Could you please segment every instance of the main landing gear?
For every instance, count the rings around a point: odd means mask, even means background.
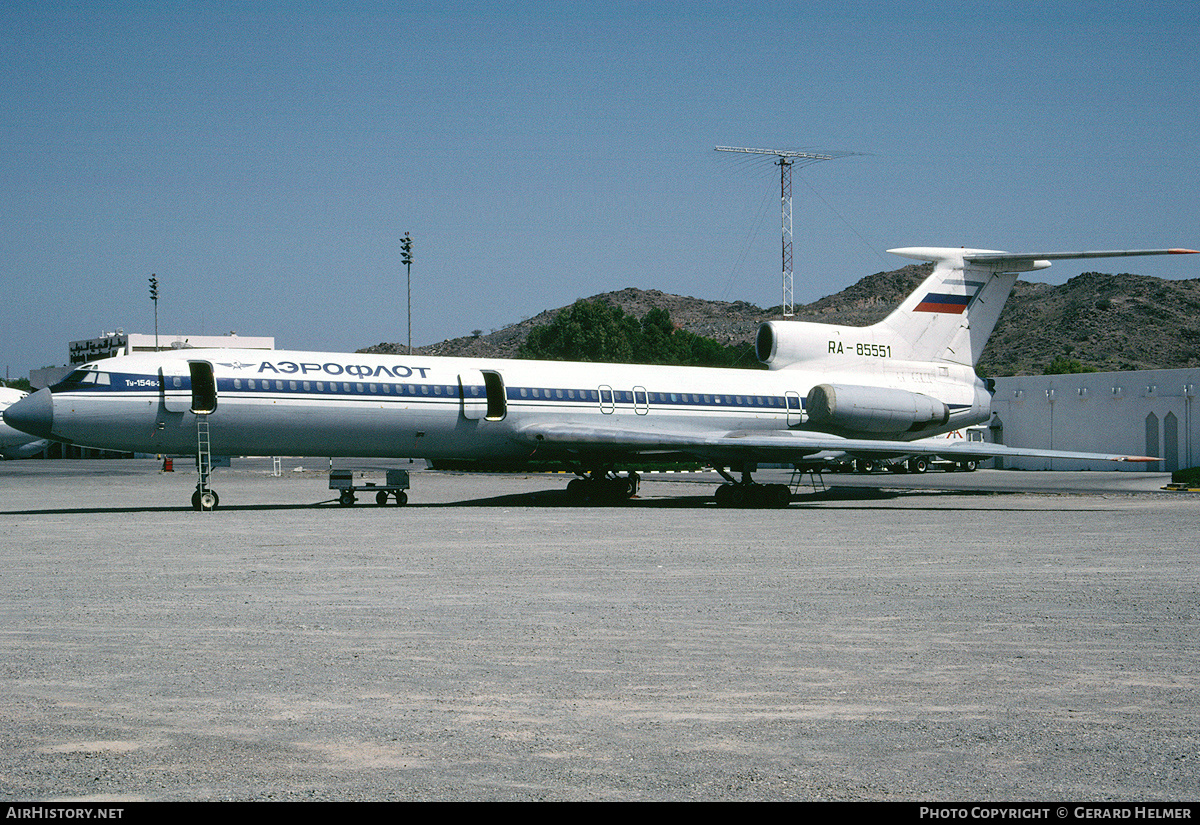
[[[640,476],[635,472],[630,472],[623,476],[617,474],[610,469],[598,470],[589,471],[572,480],[567,487],[568,496],[577,501],[616,502],[630,499],[636,495],[640,485]]]
[[[735,469],[741,470],[742,478],[738,480],[722,467],[715,468],[729,482],[717,488],[715,498],[717,505],[723,507],[762,508],[783,508],[788,506],[791,500],[791,489],[786,484],[762,484],[752,481],[752,472],[757,467],[753,464],[747,464]],[[567,494],[571,499],[581,502],[617,502],[627,500],[636,495],[640,484],[640,477],[635,471],[620,476],[611,468],[592,469],[586,473],[577,470],[578,476],[567,485]]]
[[[717,505],[721,507],[762,508],[786,508],[791,500],[791,489],[785,484],[762,484],[752,481],[752,475],[755,465],[748,464],[741,467],[742,477],[740,481],[736,479],[722,467],[716,467],[717,471],[729,482],[717,488],[714,497]]]

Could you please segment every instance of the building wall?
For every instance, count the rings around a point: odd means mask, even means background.
[[[163,350],[185,348],[229,348],[275,350],[275,337],[240,336],[232,332],[228,335],[215,336],[193,335],[159,335],[157,341],[157,348]],[[124,354],[129,354],[156,351],[156,337],[152,334],[128,333],[127,337],[127,348]]]
[[[104,335],[100,338],[68,342],[69,360],[67,366],[46,368],[30,371],[30,384],[36,389],[52,385],[62,380],[75,366],[104,358],[163,350],[182,349],[227,348],[275,350],[275,337],[239,336],[235,333],[218,336],[164,334],[160,335],[117,332]]]
[[[1023,469],[1081,469],[1135,471],[1168,471],[1200,465],[1200,423],[1197,419],[1196,388],[1200,383],[1200,369],[1184,369],[997,378],[990,425],[991,439],[1008,445],[1050,449],[1161,456],[1162,463],[1085,462],[1042,459],[1005,459],[1003,467]]]

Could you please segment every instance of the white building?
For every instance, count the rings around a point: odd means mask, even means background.
[[[1067,462],[1044,459],[1004,459],[1003,467],[1023,469],[1077,469],[1143,471],[1171,471],[1200,465],[1200,426],[1196,413],[1196,388],[1200,383],[1200,368],[997,378],[992,404],[991,440],[1014,446],[1163,457],[1162,463]]]
[[[242,337],[233,332],[219,336],[149,335],[119,331],[114,333],[105,333],[100,338],[69,342],[69,365],[73,366],[104,358],[159,350],[189,348],[236,348],[274,350],[274,337]]]
[[[172,349],[192,349],[229,348],[275,350],[275,339],[271,337],[252,337],[240,336],[232,332],[226,335],[211,336],[199,335],[160,335],[118,332],[104,333],[98,338],[69,342],[69,358],[67,366],[40,369],[30,372],[30,384],[36,389],[52,385],[60,380],[74,367],[84,363],[110,357]]]

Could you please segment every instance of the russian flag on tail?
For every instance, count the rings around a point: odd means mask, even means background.
[[[965,311],[973,296],[969,295],[957,295],[934,293],[930,293],[914,308],[914,312],[926,312],[956,314],[961,314]]]

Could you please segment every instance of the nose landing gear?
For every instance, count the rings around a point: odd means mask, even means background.
[[[219,497],[215,491],[205,485],[202,490],[202,486],[198,484],[196,490],[193,494],[191,500],[193,509],[197,511],[210,511],[216,508],[219,503]]]

